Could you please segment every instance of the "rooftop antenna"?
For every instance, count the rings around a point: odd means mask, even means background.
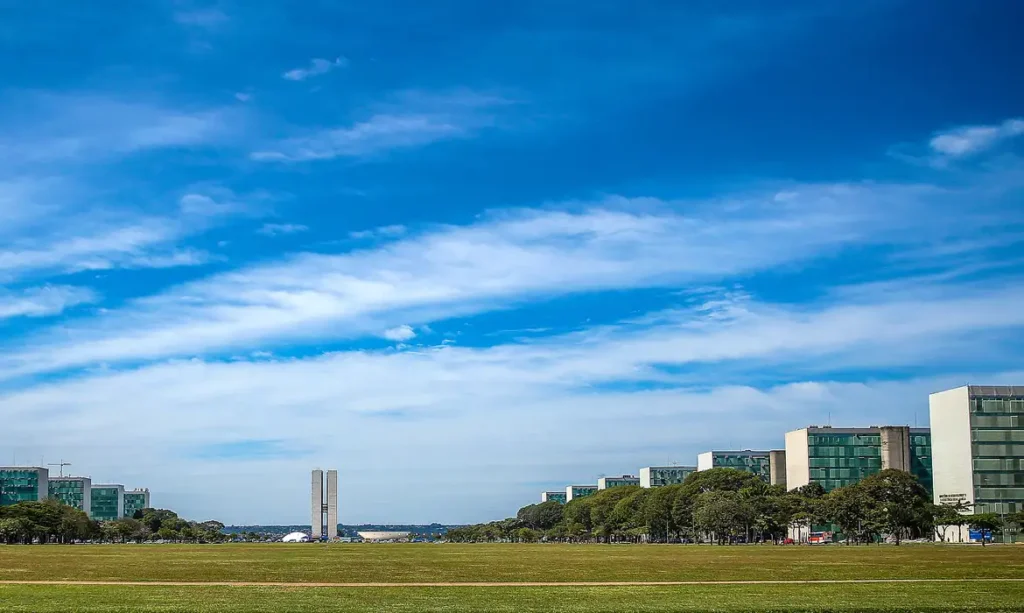
[[[63,475],[63,467],[72,465],[69,463],[65,462],[61,459],[59,463],[51,463],[47,466],[59,466],[59,475],[62,479]]]
[[[828,414],[828,426],[830,427],[832,426],[831,419],[831,412],[829,409]]]

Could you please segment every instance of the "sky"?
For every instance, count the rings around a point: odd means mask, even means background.
[[[0,464],[72,463],[65,471],[152,491],[152,503],[193,519],[243,523],[308,523],[309,469],[339,469],[341,522],[477,522],[507,517],[545,491],[666,463],[691,464],[706,449],[781,449],[786,431],[812,425],[928,424],[928,394],[958,385],[1024,385],[1024,155],[1023,4],[1014,1],[712,2],[529,1],[224,2],[0,2]]]

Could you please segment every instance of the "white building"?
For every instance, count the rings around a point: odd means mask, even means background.
[[[638,477],[631,475],[621,475],[623,476],[609,477],[601,477],[598,481],[598,489],[603,490],[615,487],[619,487],[636,485],[640,485],[640,480]]]
[[[1024,509],[1024,386],[975,386],[971,385],[931,394],[929,402],[932,448],[934,503],[939,504],[965,504],[966,512],[1008,514]]]
[[[313,469],[311,477],[311,535],[313,539],[318,540],[324,535],[329,539],[336,539],[338,535],[338,479],[337,470],[328,470],[326,481],[326,501],[324,494],[324,471],[317,469]]]
[[[566,502],[570,502],[575,498],[581,498],[595,494],[598,490],[598,485],[570,485],[566,487]]]
[[[642,467],[639,472],[640,486],[644,488],[660,487],[670,485],[680,484],[691,474],[697,471],[697,466],[663,466],[659,467]]]

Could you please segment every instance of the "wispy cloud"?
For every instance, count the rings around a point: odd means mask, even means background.
[[[99,297],[93,290],[83,287],[54,285],[30,288],[16,291],[0,289],[0,319],[22,316],[29,317],[40,317],[59,314],[70,307],[85,303],[95,302]]]
[[[290,224],[266,223],[256,232],[269,236],[275,236],[285,234],[293,234],[308,231],[308,227],[300,224]]]
[[[257,161],[298,162],[333,159],[340,157],[360,157],[376,155],[391,150],[418,147],[440,141],[472,137],[477,131],[495,123],[491,111],[509,102],[504,99],[467,92],[459,92],[448,96],[436,95],[401,95],[396,103],[382,106],[380,111],[366,119],[347,126],[333,128],[279,141],[270,147],[252,152],[250,158]]]
[[[407,228],[403,225],[396,224],[392,225],[383,226],[369,230],[349,232],[349,237],[357,240],[373,238],[393,238],[401,236],[407,232]]]
[[[329,60],[321,58],[315,58],[311,60],[309,66],[302,68],[296,68],[283,73],[282,77],[287,80],[296,81],[303,81],[311,77],[322,75],[338,68],[344,67],[348,65],[348,59],[339,57],[333,60]]]
[[[415,337],[416,335],[415,331],[409,325],[403,325],[385,330],[382,335],[385,339],[398,342],[409,340]]]
[[[1013,118],[996,125],[983,125],[963,126],[934,135],[929,142],[931,150],[944,158],[960,158],[970,156],[992,148],[1002,141],[1019,136],[1024,134],[1024,119],[1018,118]]]
[[[175,21],[182,25],[210,30],[218,28],[230,20],[228,15],[221,10],[216,8],[203,8],[201,9],[175,11],[174,17]]]

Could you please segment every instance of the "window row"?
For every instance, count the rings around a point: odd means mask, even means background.
[[[973,415],[971,418],[971,426],[979,428],[991,427],[996,428],[1020,428],[1022,424],[1021,416],[1015,415]]]
[[[880,447],[860,446],[815,446],[809,449],[809,455],[812,457],[871,457],[875,456],[880,457]]]
[[[1014,456],[1024,456],[1024,444],[973,443],[972,446],[972,452],[974,456],[987,457],[997,457],[995,458]]]
[[[1013,473],[976,473],[974,476],[974,484],[984,486],[1024,486],[1024,472],[1015,472]]]
[[[870,468],[881,469],[881,457],[811,457],[808,460],[810,468]]]
[[[1024,487],[978,487],[975,492],[977,500],[986,501],[1000,501],[1015,500],[1024,501]]]
[[[978,442],[1024,442],[1024,429],[1019,429],[1015,430],[972,430],[972,440]]]
[[[1024,399],[974,399],[972,409],[974,413],[1003,413],[1024,414]]]
[[[1024,458],[1006,458],[996,459],[974,459],[974,469],[981,471],[1024,471]]]

